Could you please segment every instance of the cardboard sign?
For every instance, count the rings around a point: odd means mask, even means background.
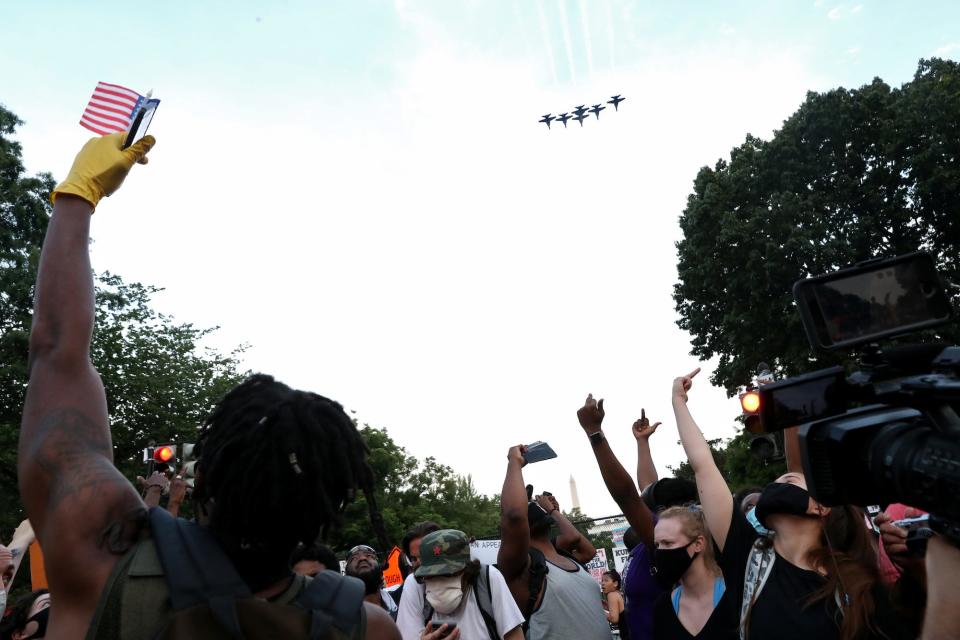
[[[593,559],[585,565],[598,585],[601,585],[602,576],[608,569],[608,562],[606,550],[602,548],[597,550],[597,552]]]
[[[630,550],[623,546],[615,546],[612,550],[614,566],[618,573],[622,575],[624,566],[629,558]]]
[[[399,586],[403,583],[403,576],[400,567],[401,551],[398,546],[394,546],[389,553],[387,557],[387,567],[383,572],[384,587],[389,590]]]

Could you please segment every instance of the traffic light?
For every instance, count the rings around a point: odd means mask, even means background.
[[[172,464],[176,456],[176,449],[175,445],[162,445],[154,449],[153,458],[157,464]]]
[[[759,413],[761,404],[759,390],[749,388],[740,394],[739,398],[743,414],[743,421],[745,429],[751,433],[758,434],[762,432]]]

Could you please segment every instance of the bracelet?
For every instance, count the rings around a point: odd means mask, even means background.
[[[598,431],[588,435],[588,438],[592,446],[596,447],[600,445],[605,439],[604,435],[602,431]]]

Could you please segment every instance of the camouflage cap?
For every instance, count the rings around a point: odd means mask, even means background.
[[[469,540],[463,532],[451,529],[446,529],[430,533],[422,539],[420,547],[421,564],[414,574],[418,577],[446,576],[458,573],[464,569],[471,559]]]

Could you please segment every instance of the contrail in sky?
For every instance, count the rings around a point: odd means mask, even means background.
[[[568,59],[570,78],[572,82],[576,82],[573,54],[569,27],[566,10],[566,0],[560,0],[559,5],[561,22],[567,59]]]
[[[554,85],[558,85],[558,80],[555,61],[550,41],[546,18],[543,9],[542,0],[537,0],[536,4],[541,32],[549,63]]]
[[[594,70],[593,65],[591,37],[587,13],[587,7],[586,0],[579,0],[579,10],[581,19],[584,42],[588,65],[589,74],[592,75]]]

